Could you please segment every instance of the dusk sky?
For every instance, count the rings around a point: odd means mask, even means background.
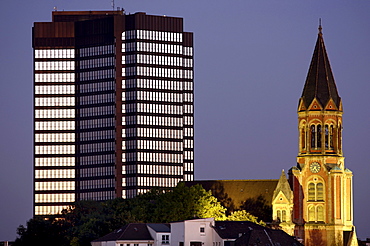
[[[295,165],[298,152],[297,107],[303,88],[317,37],[319,18],[322,18],[324,40],[339,93],[342,99],[344,110],[343,148],[346,167],[354,172],[354,221],[359,239],[370,237],[370,109],[370,0],[340,0],[224,0],[205,1],[201,0],[115,0],[115,6],[125,9],[127,13],[144,12],[148,14],[183,17],[185,30],[194,33],[195,137],[195,179],[278,179],[282,169],[287,171]],[[111,0],[1,0],[0,5],[0,65],[0,212],[0,241],[16,239],[16,227],[32,218],[33,162],[33,83],[32,32],[33,22],[51,21],[51,13],[56,6],[58,11],[69,10],[111,10]]]

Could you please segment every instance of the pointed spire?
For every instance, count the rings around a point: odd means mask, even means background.
[[[315,98],[318,100],[322,107],[326,107],[325,106],[332,98],[338,109],[340,104],[340,98],[338,93],[328,57],[324,43],[323,36],[322,32],[321,19],[319,21],[318,36],[310,66],[303,91],[301,100],[303,100],[307,109]]]
[[[293,198],[293,194],[290,186],[285,174],[284,169],[283,169],[280,177],[276,188],[275,188],[273,196],[273,200],[276,198],[280,191],[285,195],[288,200],[289,200]]]

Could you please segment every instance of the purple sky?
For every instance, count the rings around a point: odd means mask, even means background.
[[[186,31],[194,32],[195,64],[195,179],[278,179],[282,169],[288,170],[296,165],[297,147],[297,104],[301,95],[317,36],[318,19],[322,18],[324,39],[339,93],[342,98],[344,109],[343,149],[346,160],[345,165],[354,172],[354,222],[357,227],[357,236],[363,239],[370,236],[368,224],[370,220],[369,204],[370,200],[370,148],[370,95],[370,1],[364,0],[347,1],[329,0],[296,0],[264,1],[250,0],[210,1],[188,0],[184,1],[166,0],[115,0],[116,7],[123,7],[128,13],[145,12],[149,14],[183,17]],[[32,217],[32,117],[33,75],[31,33],[33,21],[51,21],[51,12],[56,5],[59,10],[111,10],[111,0],[28,0],[2,0],[0,4],[0,65],[0,130],[0,240],[15,240],[17,227]]]

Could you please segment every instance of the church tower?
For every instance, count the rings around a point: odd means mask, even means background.
[[[324,43],[321,25],[320,24],[316,45],[304,87],[302,95],[299,101],[298,110],[299,149],[297,159],[297,166],[290,169],[289,174],[289,180],[294,193],[293,222],[295,224],[294,235],[304,240],[305,246],[357,245],[357,241],[353,223],[353,209],[352,172],[345,167],[342,146],[342,117],[343,113],[342,102],[337,90]]]

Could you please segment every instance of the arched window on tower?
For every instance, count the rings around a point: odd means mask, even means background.
[[[317,221],[324,221],[324,207],[320,205],[318,205],[317,208]]]
[[[325,149],[328,150],[333,150],[334,148],[334,143],[333,139],[334,131],[334,126],[332,125],[325,124]]]
[[[321,125],[319,125],[321,124],[317,125],[317,148],[321,148]]]
[[[305,126],[303,126],[301,130],[301,146],[302,150],[305,150],[306,148],[306,133]]]
[[[282,210],[282,217],[281,221],[284,222],[286,222],[286,210]]]
[[[316,221],[315,210],[315,205],[314,207],[313,205],[309,207],[308,210],[308,221]]]
[[[277,220],[280,221],[281,221],[281,217],[282,219],[281,214],[281,210],[277,210]]]
[[[322,144],[321,143],[321,134],[322,128],[320,124],[316,125],[311,125],[310,132],[311,130],[311,149],[317,149],[321,148]]]
[[[316,127],[315,125],[311,125],[311,148],[316,148]]]
[[[308,185],[308,201],[324,201],[324,187],[323,183],[319,182],[315,183],[314,182],[310,182]]]

